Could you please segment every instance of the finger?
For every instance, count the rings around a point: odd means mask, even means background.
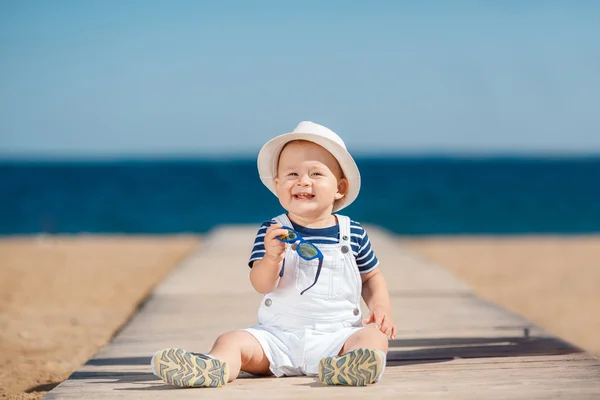
[[[385,315],[380,313],[374,313],[374,322],[376,323],[377,327],[381,329]]]
[[[381,332],[386,334],[387,336],[387,331],[390,330],[391,326],[391,324],[385,317],[380,328],[380,330]]]
[[[272,231],[277,229],[281,229],[282,225],[283,224],[277,223],[275,223],[267,227],[266,233],[268,233],[272,232]]]
[[[385,337],[391,338],[391,335],[393,330],[392,326],[387,326],[384,332],[383,333],[387,336]]]
[[[274,239],[278,236],[283,236],[287,234],[287,230],[286,229],[276,228],[266,233],[265,238],[266,239],[270,239],[268,240]]]
[[[392,326],[391,321],[384,317],[380,327],[379,330],[387,336],[387,333],[386,333],[391,326]]]
[[[391,339],[394,340],[396,336],[396,327],[394,323],[392,326],[392,328]]]
[[[274,223],[267,227],[266,233],[270,233],[272,231],[276,229],[280,229],[283,225],[279,223]]]
[[[276,223],[268,226],[266,231],[265,232],[265,236],[269,234],[275,230],[277,229],[281,229],[282,225],[280,223]]]
[[[369,323],[373,322],[373,312],[370,312],[368,316],[368,317],[363,320],[363,323],[366,325],[371,324]]]

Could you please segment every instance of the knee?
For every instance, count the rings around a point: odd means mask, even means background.
[[[370,335],[371,337],[369,341],[373,343],[374,347],[387,353],[388,349],[388,340],[387,336],[378,329],[376,328],[370,328],[372,329],[366,328],[370,330],[371,330]]]
[[[364,348],[377,349],[387,353],[388,349],[388,341],[387,336],[378,329],[374,327],[365,327],[357,332],[348,339],[339,354],[358,348]]]
[[[219,336],[215,342],[215,345],[226,345],[231,348],[244,348],[253,345],[256,341],[252,335],[248,332],[243,330],[237,330],[224,333]]]
[[[223,345],[224,344],[230,345],[235,345],[239,344],[242,340],[244,335],[243,336],[243,331],[229,331],[231,332],[227,332],[220,335],[215,342],[215,344]]]

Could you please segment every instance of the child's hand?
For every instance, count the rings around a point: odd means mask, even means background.
[[[374,307],[370,312],[368,318],[364,319],[363,322],[366,325],[373,323],[377,324],[377,328],[389,338],[392,340],[395,338],[396,332],[396,327],[392,317],[391,310],[385,307]]]
[[[264,245],[266,252],[265,256],[277,263],[281,263],[283,260],[285,255],[286,245],[285,243],[277,239],[276,237],[287,233],[287,229],[281,229],[282,225],[277,223],[271,225],[267,228],[264,240]]]

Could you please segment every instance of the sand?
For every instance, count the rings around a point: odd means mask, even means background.
[[[63,380],[104,346],[134,312],[138,305],[161,279],[188,254],[198,246],[200,238],[191,236],[151,237],[53,237],[0,239],[0,398],[19,399],[31,399],[40,397]]]
[[[402,243],[422,256],[448,268],[465,281],[482,297],[521,315],[558,336],[600,357],[600,236],[548,237],[527,237],[457,237],[453,238],[401,239]]]
[[[139,237],[115,237],[79,236],[0,239],[0,398],[31,399],[40,397],[93,356],[134,313],[137,306],[160,280],[199,245],[200,238],[191,236]],[[567,340],[600,356],[600,236],[581,237],[529,237],[399,238],[400,243],[424,257],[447,267],[472,286],[483,297],[522,315]]]

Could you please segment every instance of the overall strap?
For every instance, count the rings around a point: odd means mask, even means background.
[[[353,277],[348,279],[354,279],[356,283],[356,288],[355,298],[356,310],[359,310],[357,315],[360,315],[360,305],[362,281],[358,268],[357,263],[352,251],[351,240],[351,219],[346,216],[335,214],[338,219],[340,234],[339,240],[341,253],[345,254],[346,259],[350,262],[351,266],[350,270]]]
[[[351,238],[350,219],[349,217],[343,215],[335,214],[338,220],[339,226],[339,234],[340,232],[339,242],[340,244],[350,246],[351,242]]]
[[[279,223],[283,225],[283,226],[287,226],[291,228],[293,227],[291,222],[286,214],[284,213],[272,219]]]

